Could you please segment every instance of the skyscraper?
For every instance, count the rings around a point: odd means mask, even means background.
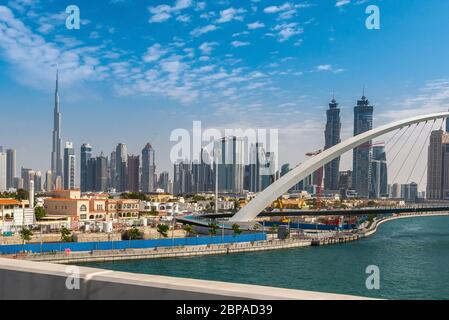
[[[62,151],[61,132],[61,119],[59,97],[59,76],[57,71],[56,76],[55,101],[54,112],[54,118],[53,139],[51,159],[51,168],[53,181],[55,184],[59,177],[62,181],[63,171]],[[25,186],[27,187],[27,183]]]
[[[3,152],[0,152],[0,192],[4,192],[7,191],[7,154]]]
[[[91,192],[93,192],[97,190],[96,182],[97,172],[97,158],[93,157],[91,157],[87,162],[87,174],[86,187],[86,191]]]
[[[103,192],[107,191],[108,187],[107,182],[108,184],[108,173],[107,169],[108,161],[107,156],[106,158],[102,152],[99,157],[92,157],[87,160],[86,191],[95,192]]]
[[[81,146],[80,161],[80,186],[81,192],[85,192],[88,191],[87,188],[87,178],[88,180],[87,171],[88,161],[92,156],[92,146],[89,144],[84,144]]]
[[[370,198],[377,199],[383,197],[388,197],[388,179],[387,166],[386,155],[384,146],[374,146],[372,150],[371,171],[371,179],[370,194]]]
[[[165,190],[163,191],[167,192],[165,193],[169,192],[168,183],[169,185],[169,173],[166,171],[162,171],[164,172],[160,173],[158,184],[160,189],[161,188]]]
[[[39,171],[38,171],[35,173],[34,186],[36,192],[41,192],[42,190],[42,173]]]
[[[127,187],[127,162],[128,158],[127,149],[126,145],[122,143],[119,143],[116,148],[116,183],[115,183],[117,192],[121,192],[126,191]]]
[[[75,158],[75,151],[73,145],[73,143],[67,141],[65,145],[64,152],[64,177],[63,181],[64,185],[64,189],[68,190],[70,189],[74,189],[75,187],[75,167],[76,163]]]
[[[142,174],[141,178],[142,190],[145,193],[153,192],[155,190],[154,179],[155,169],[156,171],[155,164],[155,151],[149,142],[148,142],[142,150]]]
[[[111,152],[109,164],[109,170],[108,175],[109,179],[108,186],[111,188],[116,188],[116,154],[115,150]]]
[[[53,182],[51,169],[46,172],[45,179],[45,190],[46,192],[50,192],[53,191]],[[23,180],[22,182],[22,188],[23,186]],[[18,188],[20,187],[15,187]]]
[[[427,183],[427,189],[426,191],[427,199],[432,200],[440,200],[449,197],[449,175],[448,171],[449,161],[449,152],[445,152],[449,149],[449,135],[442,130],[436,130],[431,132],[429,147],[428,146]]]
[[[266,152],[265,157],[265,161],[264,170],[262,173],[262,191],[278,179],[278,172],[277,167],[278,169],[277,155],[273,152]]]
[[[357,191],[359,197],[367,198],[369,196],[370,178],[371,143],[373,142],[369,141],[353,150],[353,172],[352,177],[353,189]],[[357,104],[354,108],[354,136],[362,133],[371,130],[373,126],[373,112],[374,108],[363,94],[362,99],[357,101]]]
[[[243,191],[244,179],[244,141],[242,137],[230,136],[221,139],[215,143],[214,150],[214,156],[218,161],[218,186],[219,192],[240,193]],[[214,170],[216,169],[214,165]]]
[[[173,193],[176,194],[183,194],[192,192],[193,179],[192,168],[192,164],[187,161],[183,162],[181,161],[174,164],[174,170]]]
[[[192,180],[193,187],[192,192],[206,192],[213,191],[213,180],[212,163],[210,155],[206,148],[202,148],[200,155],[200,160],[196,161],[192,164],[192,168],[193,182]]]
[[[108,159],[102,152],[96,159],[96,168],[95,187],[95,191],[102,192],[106,192],[108,188],[108,169],[107,171],[108,163]]]
[[[254,192],[258,192],[262,191],[262,179],[264,171],[264,168],[266,164],[265,154],[265,150],[262,143],[257,142],[257,143],[250,145],[250,152],[249,159],[250,163],[249,165],[250,169],[249,177],[250,175],[249,191]]]
[[[341,135],[341,130],[340,109],[338,108],[338,104],[334,97],[329,105],[329,108],[326,112],[327,117],[327,121],[325,131],[325,150],[341,142],[340,133]],[[339,157],[326,164],[324,170],[325,170],[324,185],[325,190],[338,190],[339,176],[340,157]]]
[[[128,155],[127,164],[127,186],[126,190],[133,192],[139,192],[140,187],[139,189],[140,163],[140,156]]]
[[[29,191],[30,181],[35,179],[35,172],[31,169],[21,167],[21,176],[23,180],[23,188],[28,191]]]
[[[6,172],[7,180],[6,185],[7,189],[15,187],[14,186],[14,179],[16,176],[16,150],[12,149],[8,149],[6,150],[7,160],[7,174]]]

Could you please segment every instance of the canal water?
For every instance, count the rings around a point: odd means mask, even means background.
[[[321,247],[311,247],[238,254],[166,259],[142,260],[82,264],[94,267],[121,271],[213,280],[335,293],[393,299],[449,299],[449,217],[420,217],[416,218],[394,220],[381,225],[377,233],[371,237],[350,243]],[[365,284],[367,277],[366,268],[371,265],[379,266],[380,275],[380,290],[368,290]]]

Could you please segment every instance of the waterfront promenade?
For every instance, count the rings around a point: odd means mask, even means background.
[[[16,254],[12,255],[4,255],[4,257],[21,260],[69,264],[91,262],[101,262],[131,260],[202,256],[207,255],[227,254],[273,250],[312,246],[332,245],[341,244],[358,240],[362,238],[371,236],[377,232],[379,226],[384,223],[392,220],[417,217],[444,216],[448,216],[449,212],[439,212],[437,213],[415,213],[395,215],[390,217],[375,218],[371,224],[353,234],[349,233],[336,233],[334,232],[324,233],[319,237],[312,237],[282,240],[274,239],[263,241],[256,241],[236,243],[230,243],[168,247],[114,250],[97,250],[78,252],[73,251],[69,253],[63,252]]]

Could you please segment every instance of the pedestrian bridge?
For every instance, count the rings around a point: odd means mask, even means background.
[[[427,205],[405,206],[399,206],[395,207],[393,206],[371,207],[366,208],[346,209],[313,210],[294,210],[272,211],[264,211],[259,214],[258,217],[277,217],[282,216],[282,217],[305,216],[360,216],[373,214],[376,215],[383,215],[407,213],[420,213],[443,212],[449,212],[449,203],[445,205]],[[202,218],[212,219],[217,218],[230,218],[235,215],[231,213],[223,213],[221,214],[211,214],[201,215]]]
[[[449,118],[449,112],[442,112],[414,117],[384,125],[350,138],[336,145],[313,157],[291,170],[278,180],[274,182],[228,220],[232,223],[241,223],[253,221],[270,205],[277,199],[298,183],[317,170],[346,152],[363,145],[380,136],[396,131],[395,135],[401,131],[402,135],[396,140],[395,145],[405,135],[406,140],[403,144],[401,143],[398,154],[403,150],[404,146],[411,146],[410,150],[405,157],[406,161],[411,158],[411,152],[421,136],[427,123],[430,122],[432,125],[429,132],[429,137],[437,120],[442,120],[441,127],[445,118]],[[419,150],[418,158],[425,148],[426,140]],[[418,131],[419,134],[415,135],[415,131],[421,123],[425,124]],[[415,169],[418,159],[417,157],[413,166],[411,172]],[[400,166],[398,174],[404,168],[404,161]],[[413,137],[415,142],[409,140]],[[325,214],[323,211],[320,215]]]

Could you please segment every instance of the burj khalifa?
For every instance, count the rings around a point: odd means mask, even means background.
[[[63,163],[62,160],[62,153],[61,130],[61,117],[59,99],[59,76],[57,70],[56,77],[55,99],[54,116],[54,126],[52,134],[53,140],[52,146],[51,161],[51,168],[53,184],[57,188],[62,186],[63,169],[62,168]]]

